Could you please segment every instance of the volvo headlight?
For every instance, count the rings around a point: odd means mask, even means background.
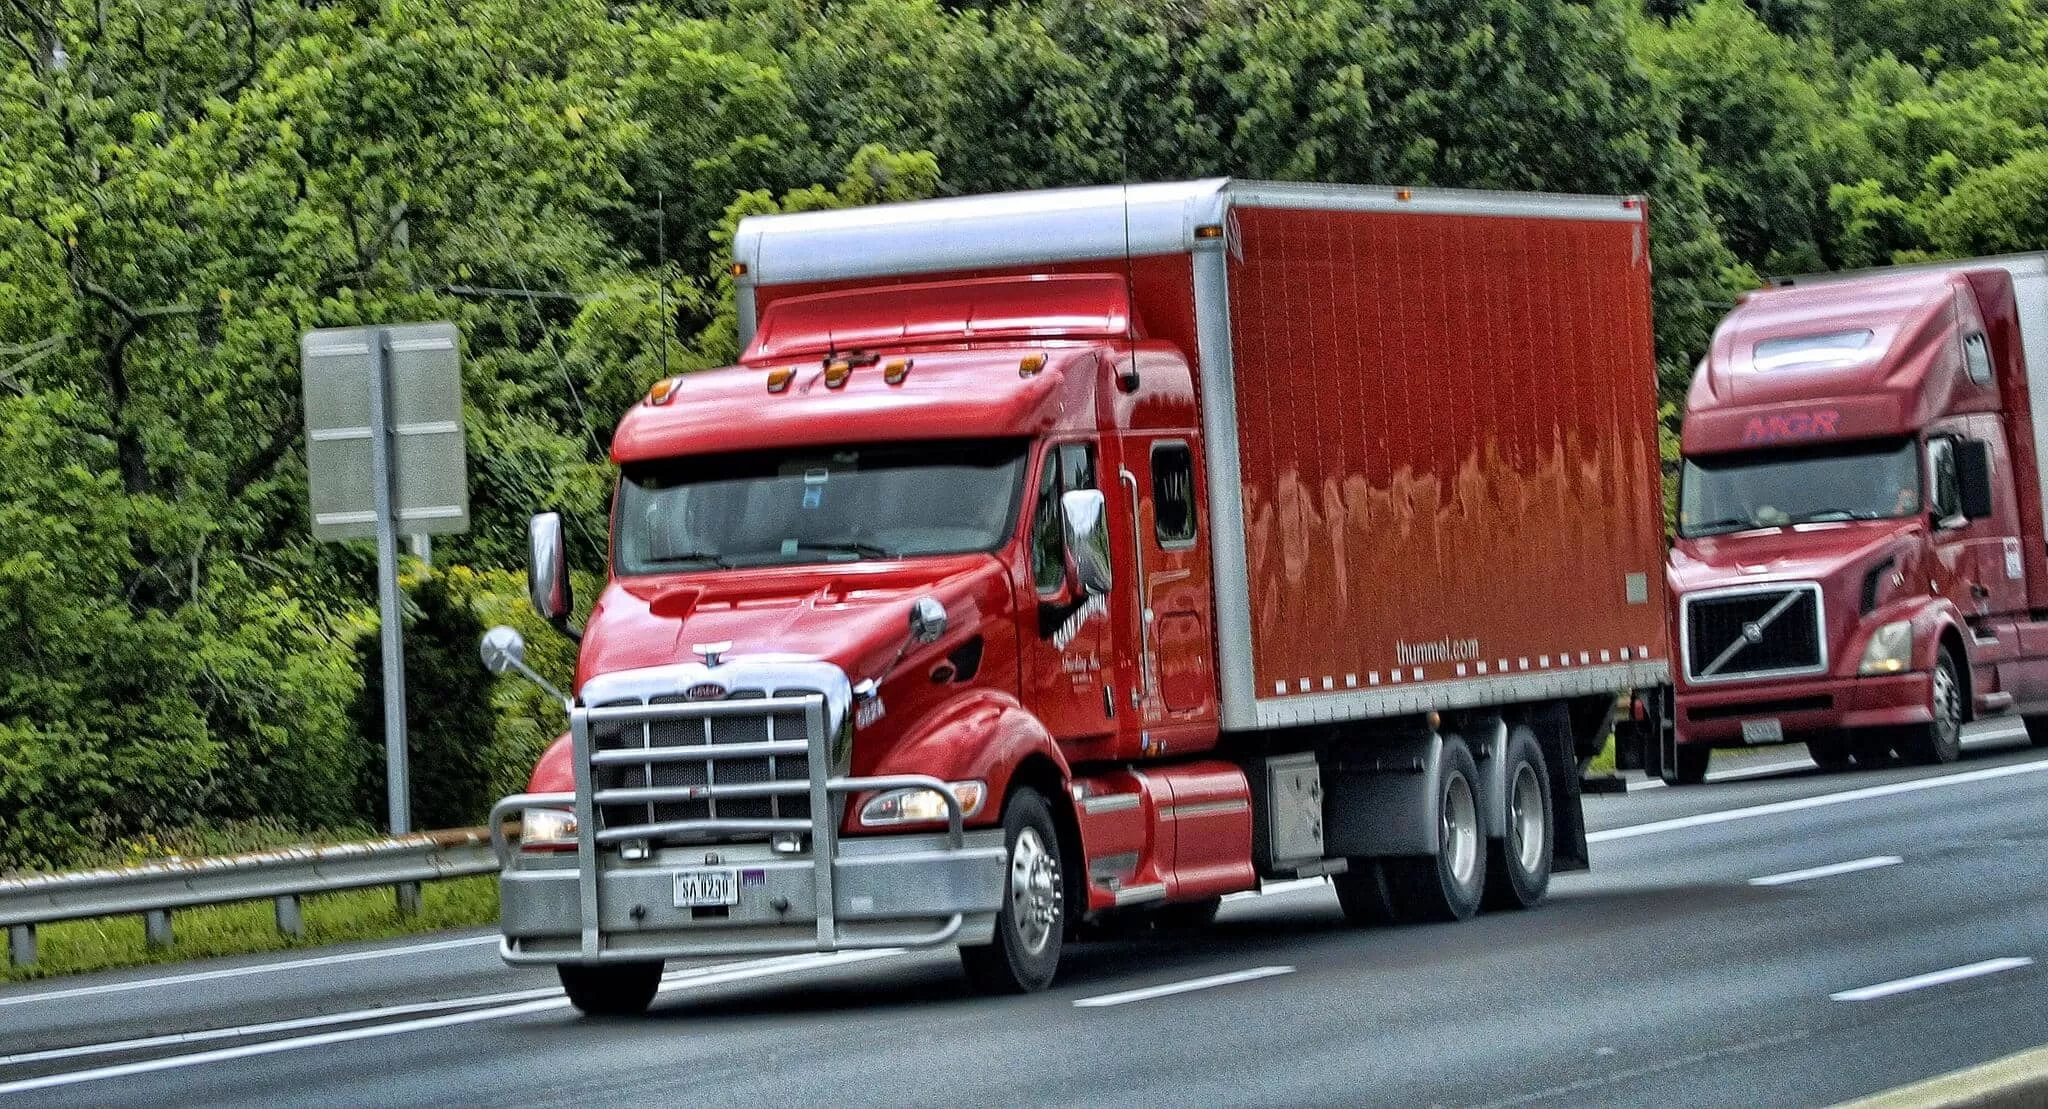
[[[547,808],[527,808],[522,811],[520,846],[524,849],[558,849],[574,845],[577,841],[578,823],[575,815],[572,811]]]
[[[1885,624],[1871,637],[1864,653],[1859,670],[1861,674],[1868,675],[1901,673],[1909,667],[1913,646],[1910,621],[1901,620]]]
[[[869,800],[862,808],[859,821],[863,826],[875,827],[947,821],[949,812],[945,798],[938,791],[927,788],[906,788],[886,791]],[[983,781],[961,781],[948,783],[962,809],[963,819],[972,818],[980,812],[985,799],[986,787]]]

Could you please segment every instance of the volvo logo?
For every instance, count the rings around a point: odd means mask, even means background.
[[[691,701],[700,701],[721,700],[727,696],[728,691],[724,686],[711,682],[701,682],[690,686],[684,690],[684,697]]]
[[[1742,628],[1742,636],[1749,644],[1754,645],[1760,644],[1763,639],[1764,630],[1762,624],[1755,621],[1745,622]]]

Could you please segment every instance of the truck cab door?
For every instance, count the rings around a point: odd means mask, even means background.
[[[1958,453],[1965,436],[1947,433],[1930,435],[1927,444],[1928,482],[1935,551],[1948,574],[1950,599],[1963,611],[1982,636],[1997,636],[1999,623],[2026,608],[2017,511],[2010,482],[1999,473],[2008,461],[1995,419],[1971,422],[1966,429],[1989,446],[1993,470],[1991,515],[1972,518],[1965,514],[1958,468]]]
[[[1116,707],[1111,692],[1115,660],[1109,597],[1089,595],[1071,568],[1065,541],[1061,499],[1066,492],[1100,488],[1096,446],[1088,442],[1049,443],[1042,456],[1032,499],[1029,537],[1031,586],[1036,602],[1036,621],[1027,616],[1023,685],[1029,705],[1056,740],[1065,743],[1101,738],[1114,732]]]
[[[1197,439],[1186,433],[1140,433],[1125,437],[1123,476],[1133,525],[1131,570],[1137,585],[1128,602],[1134,610],[1131,621],[1135,663],[1130,702],[1138,709],[1137,725],[1153,733],[1150,743],[1141,738],[1137,753],[1147,755],[1164,746],[1166,753],[1188,749],[1174,727],[1210,723],[1215,717],[1215,679],[1212,668],[1210,563],[1197,490],[1202,488]]]

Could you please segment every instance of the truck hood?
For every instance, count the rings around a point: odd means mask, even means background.
[[[809,567],[782,567],[617,579],[610,583],[593,610],[580,653],[576,689],[598,674],[700,660],[697,646],[722,643],[726,661],[757,654],[818,659],[838,665],[853,683],[880,676],[907,643],[911,607],[920,597],[934,596],[947,608],[950,639],[970,633],[982,624],[991,598],[1001,596],[1006,569],[993,555],[967,555],[894,562],[869,561]]]
[[[1674,594],[1733,585],[1784,580],[1819,581],[1830,593],[1861,587],[1861,574],[1890,554],[1899,556],[1899,570],[1907,570],[1911,551],[1917,549],[1924,524],[1916,518],[1834,523],[1806,524],[1676,541],[1669,558],[1668,579]]]

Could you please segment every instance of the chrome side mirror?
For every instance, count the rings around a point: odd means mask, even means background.
[[[933,643],[945,635],[949,625],[948,613],[942,603],[934,597],[926,596],[920,598],[912,605],[909,615],[909,633],[912,641],[921,645]]]
[[[499,625],[489,630],[482,639],[480,652],[484,666],[493,674],[502,674],[524,664],[526,646],[522,635],[515,629],[506,625]]]
[[[1061,504],[1067,554],[1082,590],[1091,597],[1109,593],[1112,583],[1106,500],[1101,490],[1085,489],[1064,493]]]
[[[566,626],[573,609],[572,587],[568,571],[562,521],[560,513],[548,512],[532,516],[529,526],[529,592],[532,605],[541,616],[573,638],[579,638]]]
[[[501,675],[510,671],[516,671],[562,703],[566,711],[570,705],[569,700],[561,691],[525,664],[525,643],[521,634],[511,626],[499,625],[489,630],[481,640],[480,653],[484,665],[493,675]]]

